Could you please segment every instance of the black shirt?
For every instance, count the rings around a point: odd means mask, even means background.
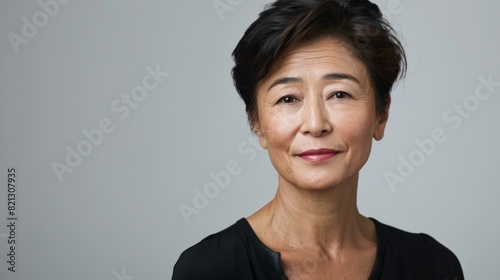
[[[172,280],[192,280],[197,279],[212,280],[226,280],[275,279],[282,280],[287,279],[281,266],[280,259],[280,253],[272,250],[261,242],[246,219],[242,218],[234,224],[222,231],[207,237],[182,253],[174,268]],[[453,253],[429,235],[409,233],[381,223],[372,218],[376,226],[377,238],[377,248],[376,259],[368,280],[385,279],[460,280],[464,280],[461,264]]]

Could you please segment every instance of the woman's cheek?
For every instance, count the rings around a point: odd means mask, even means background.
[[[343,114],[341,118],[338,118],[336,124],[337,132],[342,139],[347,142],[356,145],[366,145],[367,141],[371,143],[371,136],[373,133],[372,123],[369,119],[365,114],[355,113],[349,114]]]

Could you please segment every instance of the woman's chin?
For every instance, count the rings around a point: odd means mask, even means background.
[[[301,176],[301,178],[295,178],[291,180],[286,180],[292,185],[299,190],[315,192],[326,192],[333,191],[340,188],[344,189],[357,186],[357,176],[347,176],[335,175],[330,172],[328,175],[324,174],[317,173],[310,176]]]
[[[295,186],[296,188],[304,191],[317,192],[325,192],[332,191],[336,189],[337,189],[343,185],[341,180],[331,180],[327,181],[323,180],[310,180],[306,182],[297,183]]]

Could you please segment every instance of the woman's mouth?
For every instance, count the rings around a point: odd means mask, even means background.
[[[303,159],[310,162],[320,162],[328,160],[336,155],[338,152],[334,150],[322,148],[323,149],[311,149],[301,153],[297,155]]]

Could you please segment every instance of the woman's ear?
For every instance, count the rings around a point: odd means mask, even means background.
[[[379,141],[383,138],[385,130],[385,128],[388,118],[388,114],[385,114],[385,116],[381,116],[379,117],[379,121],[376,128],[374,132],[373,138],[378,141]]]
[[[378,121],[375,128],[373,138],[378,141],[379,141],[383,138],[385,130],[386,125],[388,120],[389,115],[389,111],[391,102],[391,99],[389,99],[386,107],[384,113],[378,116]]]
[[[267,140],[263,133],[261,129],[261,127],[258,121],[255,121],[252,127],[253,132],[256,134],[259,140],[260,144],[263,149],[267,149]]]

